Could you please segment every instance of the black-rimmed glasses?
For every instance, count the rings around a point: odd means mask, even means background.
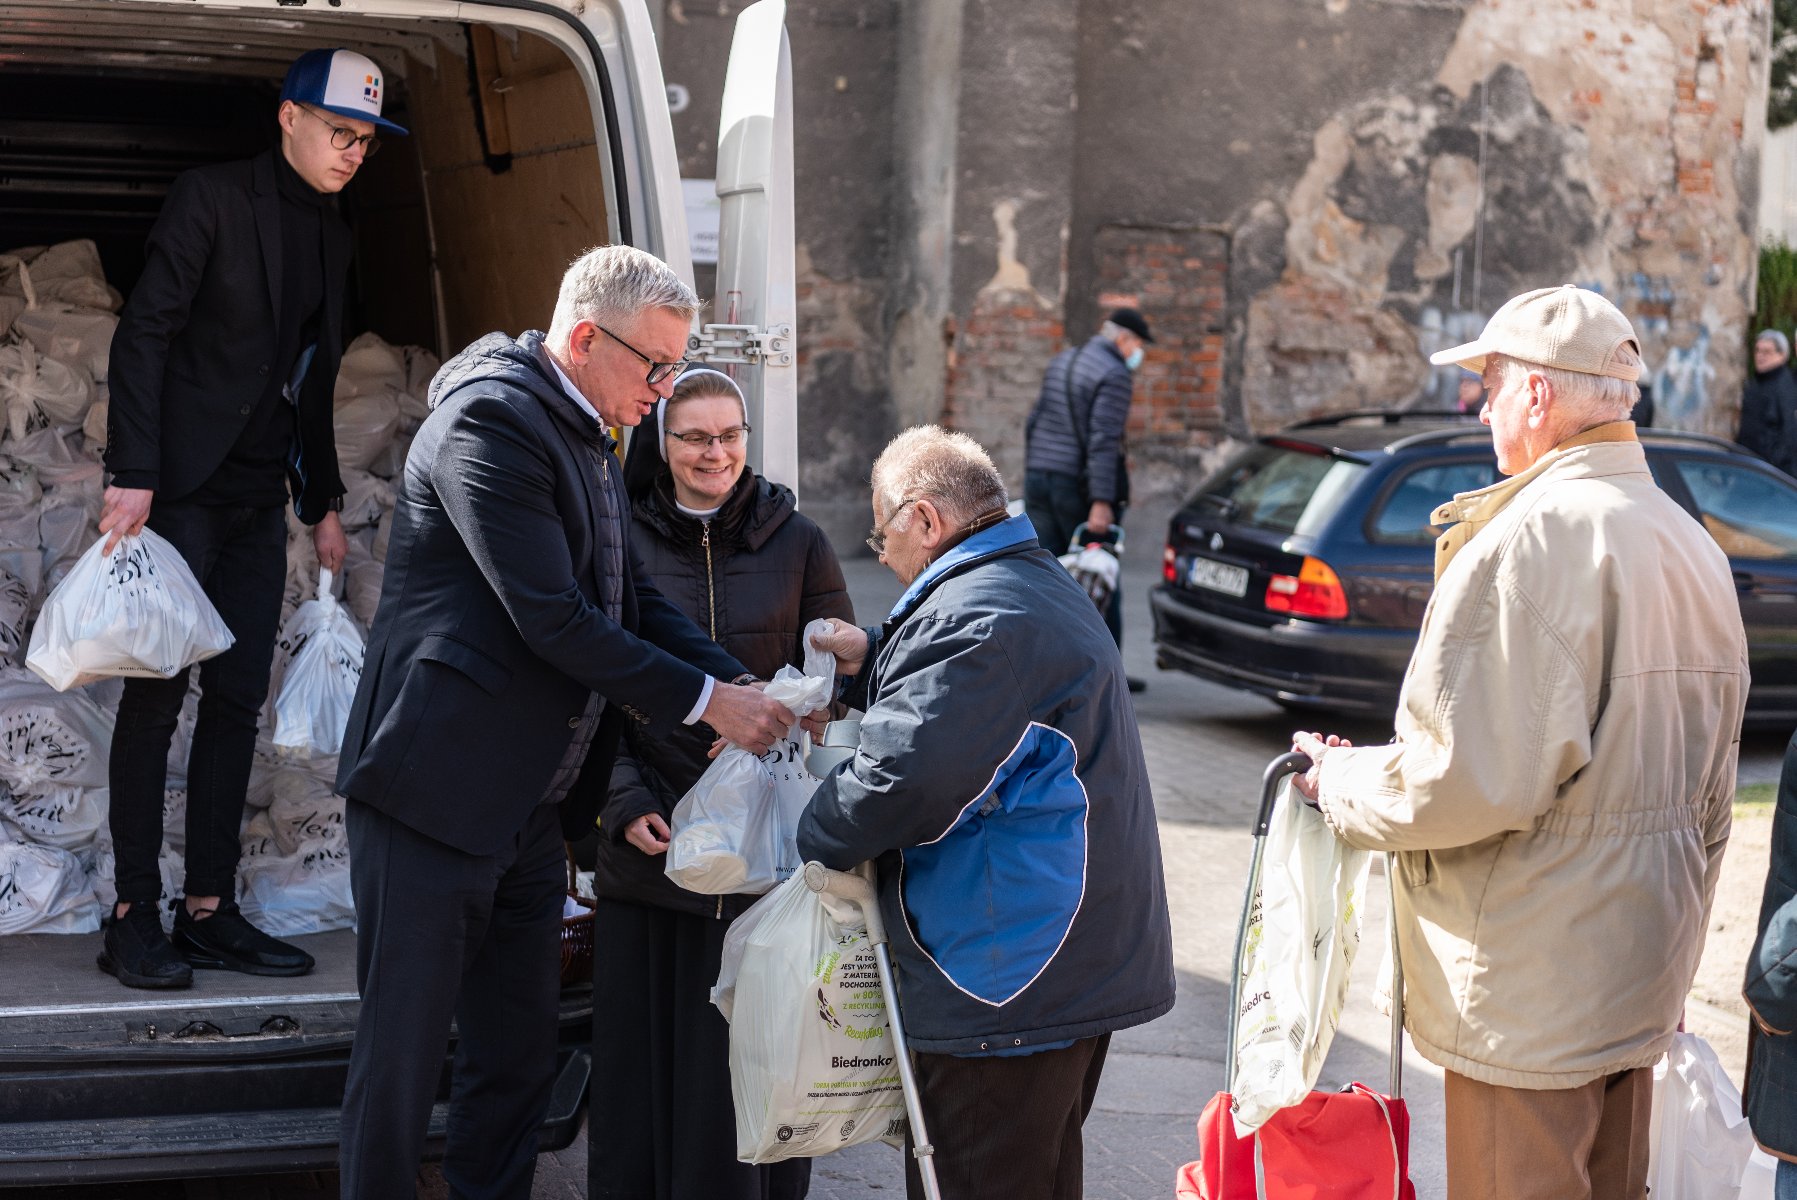
[[[616,334],[595,322],[595,327],[650,366],[645,378],[648,384],[654,385],[685,368],[688,362],[685,358],[671,362],[659,362],[645,354]]]
[[[872,530],[865,544],[877,555],[883,555],[886,542],[886,530],[906,507],[916,502],[921,497],[911,497],[901,502],[887,518]]]
[[[378,136],[374,134],[359,135],[351,128],[336,125],[307,106],[302,104],[297,106],[304,112],[325,124],[331,131],[330,142],[333,148],[339,151],[345,151],[357,143],[361,145],[364,158],[369,158],[376,154],[381,144]]]
[[[753,427],[744,424],[715,434],[694,431],[683,433],[669,431],[667,436],[677,440],[696,450],[707,451],[713,441],[724,447],[734,447],[742,443]]]

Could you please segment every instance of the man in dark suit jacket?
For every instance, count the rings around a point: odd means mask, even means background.
[[[343,1106],[341,1180],[344,1200],[382,1200],[410,1194],[453,1021],[458,1032],[444,1168],[454,1195],[528,1198],[535,1165],[536,1133],[548,1106],[556,1053],[560,920],[566,884],[562,836],[591,830],[626,720],[658,733],[702,720],[720,735],[761,752],[790,726],[793,714],[749,685],[754,679],[650,584],[628,541],[629,509],[608,427],[636,425],[672,387],[698,300],[663,262],[630,247],[601,247],[582,257],[566,272],[549,334],[487,334],[445,365],[431,385],[432,412],[414,438],[400,487],[382,592],[340,758],[358,925],[359,1018]]]
[[[289,491],[326,567],[337,568],[346,550],[331,410],[351,236],[331,201],[376,146],[376,128],[405,132],[380,116],[380,69],[360,53],[317,49],[299,57],[288,72],[278,112],[280,147],[252,159],[196,169],[177,177],[150,237],[145,269],[122,314],[113,342],[107,463],[111,477],[99,526],[111,544],[148,526],[179,550],[236,639],[232,648],[200,665],[201,698],[189,762],[185,894],[170,944],[157,915],[166,757],[188,687],[188,670],[168,680],[127,679],[110,752],[111,830],[117,858],[117,906],[107,924],[99,966],[130,987],[186,987],[195,965],[266,975],[301,975],[312,968],[311,956],[252,927],[234,903],[240,826],[261,708],[266,698],[283,589]]]

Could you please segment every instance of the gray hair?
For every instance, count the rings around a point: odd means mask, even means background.
[[[563,277],[548,334],[549,345],[562,346],[580,321],[587,320],[606,327],[630,327],[643,312],[659,309],[678,311],[688,321],[701,309],[701,301],[665,262],[643,251],[627,245],[607,245],[587,250],[569,266]]]
[[[1550,383],[1556,402],[1590,425],[1627,419],[1640,397],[1639,385],[1633,381],[1542,365],[1504,355],[1491,355],[1500,367],[1500,384],[1509,384],[1519,375],[1540,374]],[[1615,350],[1613,359],[1619,365],[1640,367],[1640,357],[1627,343]]]
[[[883,511],[891,518],[905,501],[920,497],[931,497],[948,521],[958,527],[1009,502],[1003,479],[986,451],[972,437],[931,424],[907,429],[889,442],[874,464],[871,483]]]
[[[1773,343],[1784,357],[1789,358],[1791,351],[1789,339],[1781,330],[1769,328],[1759,332],[1755,339],[1756,344],[1762,341],[1768,341]]]

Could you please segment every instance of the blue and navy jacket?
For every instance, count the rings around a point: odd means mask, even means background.
[[[877,859],[881,908],[890,936],[907,1034],[922,1053],[981,1054],[1028,1052],[1141,1024],[1169,1011],[1175,994],[1169,919],[1150,785],[1120,656],[1093,603],[1052,556],[1038,546],[1027,518],[1019,515],[969,538],[938,559],[907,590],[873,638],[868,663],[846,700],[865,712],[857,755],[819,786],[799,826],[801,855],[839,870]]]
[[[1748,1061],[1743,1108],[1757,1143],[1781,1159],[1797,1162],[1797,738],[1795,734],[1787,746],[1772,825],[1770,866],[1763,894],[1758,933],[1746,970],[1743,992],[1750,1014]]]

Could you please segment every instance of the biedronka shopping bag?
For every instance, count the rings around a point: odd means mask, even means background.
[[[904,1099],[875,954],[855,906],[811,892],[801,871],[762,898],[735,922],[726,937],[722,966],[712,999],[730,1022],[730,1064],[739,1160],[758,1164],[827,1154],[872,1140],[902,1141],[906,1128]]]
[[[1338,1092],[1312,1092],[1340,1017],[1357,944],[1371,856],[1340,843],[1319,814],[1298,800],[1288,781],[1273,804],[1271,792],[1281,773],[1270,770],[1257,819],[1257,838],[1248,894],[1238,933],[1227,1076],[1231,1091],[1213,1096],[1197,1122],[1201,1159],[1182,1168],[1176,1179],[1177,1200],[1415,1200],[1408,1176],[1409,1113],[1401,1097],[1385,1096],[1356,1082]],[[1402,1052],[1394,1025],[1394,1056]]]
[[[138,534],[121,538],[110,554],[104,553],[105,534],[83,553],[46,601],[31,636],[26,665],[53,688],[62,691],[109,676],[170,678],[194,663],[224,652],[235,639],[174,546],[147,528]]]

